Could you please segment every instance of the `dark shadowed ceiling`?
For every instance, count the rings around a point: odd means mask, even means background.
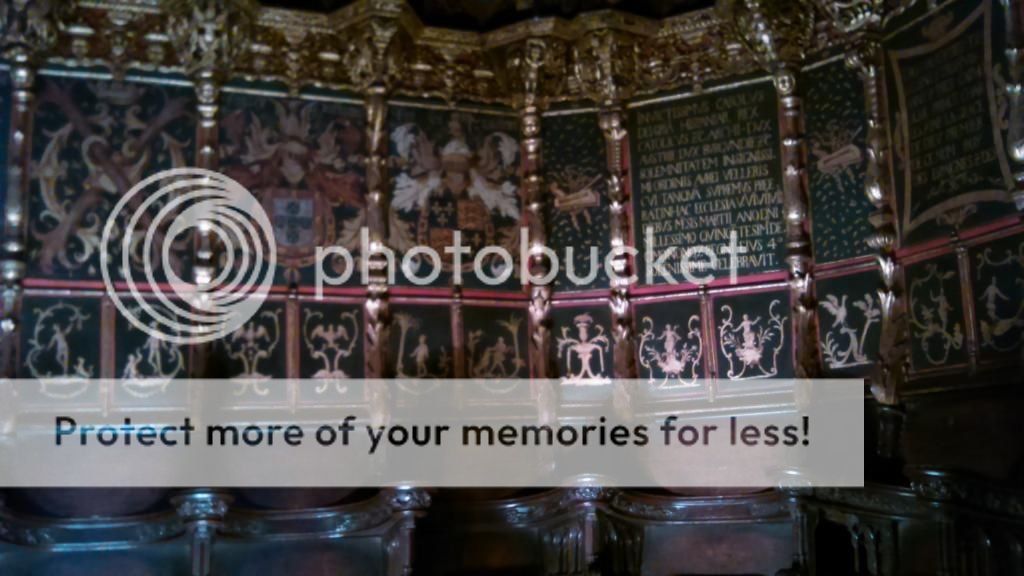
[[[661,18],[712,6],[715,0],[407,0],[423,21],[431,26],[487,31],[534,17],[558,16],[568,18],[583,12],[611,8],[651,18]],[[262,0],[264,4],[269,6],[325,12],[330,12],[349,4],[352,0]]]

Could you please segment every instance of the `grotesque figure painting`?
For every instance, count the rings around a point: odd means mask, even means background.
[[[39,105],[35,116],[32,156],[29,234],[30,275],[71,279],[96,279],[100,277],[99,260],[102,235],[111,209],[135,184],[161,170],[186,167],[192,164],[195,135],[192,89],[134,83],[61,80],[47,77],[40,82]],[[186,277],[191,247],[187,239],[179,238],[164,251],[163,233],[173,218],[166,218],[162,229],[156,231],[148,253],[144,253],[146,234],[139,228],[128,242],[129,264],[133,271],[161,270],[164,256],[171,260],[166,266],[180,277]],[[122,243],[120,236],[132,210],[122,210],[112,228],[113,261],[119,261]],[[114,270],[113,278],[125,277],[126,270]]]

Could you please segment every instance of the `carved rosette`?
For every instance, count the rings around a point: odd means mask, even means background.
[[[809,194],[807,176],[807,156],[803,122],[802,102],[798,88],[798,70],[813,40],[814,12],[810,0],[720,0],[718,9],[726,23],[761,66],[772,75],[777,94],[780,116],[780,137],[782,141],[783,181],[787,247],[786,258],[793,309],[793,320],[796,331],[796,373],[798,377],[814,377],[822,372],[822,363],[817,334],[817,304],[814,296],[813,257],[809,227]]]
[[[5,2],[0,8],[0,50],[10,66],[12,85],[7,165],[7,189],[4,212],[2,260],[0,264],[0,277],[3,281],[0,302],[4,315],[0,321],[0,376],[13,376],[15,361],[16,333],[20,316],[21,284],[25,274],[26,214],[29,183],[27,175],[31,158],[32,113],[35,97],[34,88],[37,64],[45,58],[56,43],[61,23],[67,16],[69,5],[65,3],[34,0],[25,0],[18,2]]]

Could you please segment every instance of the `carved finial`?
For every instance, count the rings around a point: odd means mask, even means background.
[[[573,74],[583,94],[603,107],[614,106],[628,98],[637,83],[641,68],[638,43],[629,35],[605,28],[591,31],[583,35],[573,49]]]
[[[250,34],[258,13],[258,5],[252,0],[164,0],[163,6],[167,19],[166,25],[168,34],[180,60],[190,76],[206,79],[223,78],[229,75],[235,63],[247,47]]]
[[[823,13],[827,15],[829,19],[835,27],[846,34],[850,34],[877,28],[881,25],[885,8],[886,0],[855,0],[847,2],[840,2],[833,0],[817,0],[818,5]]]
[[[398,23],[396,19],[385,17],[374,17],[359,24],[358,30],[343,57],[343,64],[349,72],[349,79],[354,86],[364,89],[390,86],[394,78],[399,75],[403,67],[399,51],[400,46],[396,40],[398,29]]]
[[[814,38],[814,10],[809,0],[719,0],[717,7],[723,20],[749,50],[761,66],[770,72],[774,72],[780,67],[793,66],[802,62]]]
[[[0,47],[5,58],[14,61],[22,61],[44,55],[56,44],[61,24],[72,6],[70,2],[39,0],[12,0],[0,4]]]

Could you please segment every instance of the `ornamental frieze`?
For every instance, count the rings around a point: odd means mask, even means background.
[[[168,0],[82,0],[55,15],[56,23],[44,32],[57,40],[38,44],[44,58],[52,64],[109,68],[117,78],[129,70],[186,73],[179,52],[200,46],[215,67],[219,61],[233,78],[284,85],[293,94],[312,87],[360,92],[373,82],[384,81],[395,94],[455,101],[513,104],[520,92],[510,79],[518,77],[516,55],[528,41],[542,40],[546,48],[542,94],[548,102],[579,101],[602,80],[601,70],[588,65],[575,74],[574,64],[604,48],[611,59],[603,64],[619,92],[639,95],[683,88],[699,88],[706,83],[754,70],[740,42],[713,9],[697,10],[657,21],[609,9],[586,13],[569,20],[558,18],[536,18],[483,33],[426,26],[410,6],[398,0],[379,1],[361,0],[327,14],[260,6],[253,2],[209,0],[215,14],[231,15],[196,24],[196,17],[181,13],[181,4]],[[811,52],[830,51],[842,43],[841,35],[823,18],[814,24]],[[166,22],[190,22],[190,26],[170,25]],[[193,61],[191,67],[207,64]]]

